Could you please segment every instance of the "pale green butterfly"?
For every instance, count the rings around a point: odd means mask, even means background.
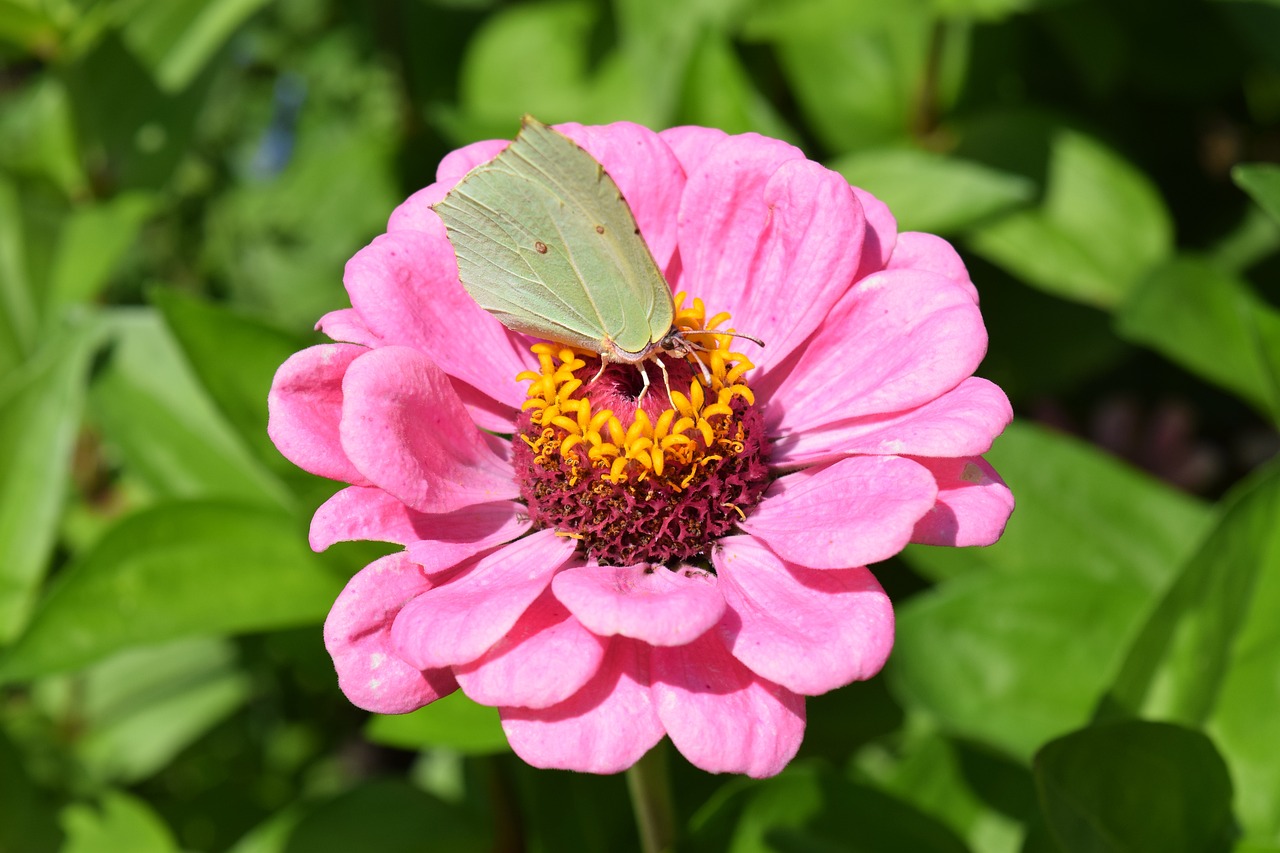
[[[675,307],[670,289],[640,233],[633,214],[614,181],[593,157],[567,137],[527,115],[514,142],[495,158],[474,168],[434,207],[443,221],[457,259],[460,281],[476,302],[512,330],[599,353],[603,368],[609,363],[636,364],[654,358],[665,377],[667,369],[658,356],[668,353],[682,358],[703,349],[674,324]],[[642,369],[642,397],[650,382]]]

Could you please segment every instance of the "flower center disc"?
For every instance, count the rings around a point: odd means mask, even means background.
[[[719,313],[707,323],[700,299],[692,308],[678,310],[675,322],[693,343],[706,349],[686,360],[663,357],[667,378],[651,359],[639,365],[607,364],[601,373],[598,355],[550,343],[537,343],[531,348],[539,360],[539,370],[522,372],[517,379],[531,383],[512,448],[520,490],[535,526],[551,527],[577,539],[585,553],[602,564],[673,563],[702,555],[757,503],[770,481],[762,417],[744,377],[752,365],[744,356],[728,351],[732,337],[714,330],[730,318]],[[649,386],[644,395],[642,369],[648,373]]]

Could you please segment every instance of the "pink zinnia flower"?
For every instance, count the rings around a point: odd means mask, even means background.
[[[768,776],[781,770],[800,747],[805,721],[804,699],[874,675],[885,662],[894,638],[892,605],[866,565],[891,557],[910,542],[981,546],[999,538],[1013,505],[1009,490],[981,457],[1012,417],[1005,394],[973,375],[988,343],[974,288],[959,257],[945,241],[923,233],[899,233],[887,206],[779,140],[686,126],[657,133],[629,123],[600,127],[559,126],[604,165],[620,187],[661,270],[684,299],[677,323],[691,329],[739,329],[766,341],[765,348],[708,332],[707,371],[672,364],[670,397],[658,377],[638,408],[639,375],[633,366],[612,365],[595,381],[595,357],[513,334],[471,300],[458,281],[455,256],[432,206],[471,168],[497,155],[507,142],[479,142],[446,156],[433,183],[399,206],[381,235],[349,261],[344,279],[353,307],[327,314],[318,326],[336,342],[298,352],[278,370],[270,396],[270,434],[283,454],[309,472],[350,484],[317,510],[310,531],[314,549],[350,539],[382,540],[405,546],[356,573],[333,607],[324,629],[342,689],[356,706],[382,713],[408,713],[460,687],[474,701],[497,707],[513,750],[532,765],[605,773],[625,770],[666,735],[692,763],[708,771]]]

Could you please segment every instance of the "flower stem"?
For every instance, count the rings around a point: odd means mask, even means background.
[[[668,768],[668,749],[665,740],[652,749],[627,771],[628,787],[640,833],[643,853],[665,853],[673,849],[675,837],[675,823]]]

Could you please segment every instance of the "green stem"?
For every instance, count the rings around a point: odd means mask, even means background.
[[[640,834],[643,853],[666,853],[674,848],[675,832],[674,810],[668,771],[668,749],[665,739],[652,749],[627,771],[628,787]]]

